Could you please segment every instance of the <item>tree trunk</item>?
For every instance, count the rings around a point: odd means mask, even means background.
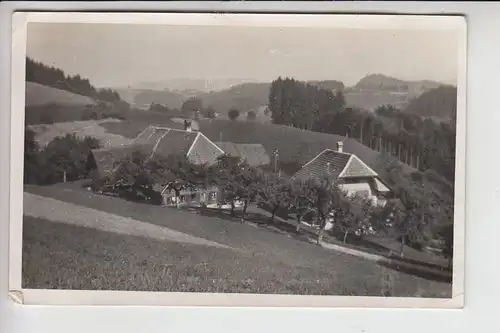
[[[174,189],[175,193],[176,208],[178,209],[180,208],[179,201],[180,195],[180,191],[176,189]]]
[[[296,232],[299,233],[301,224],[300,219],[301,221],[301,217],[300,214],[297,214],[296,217],[297,223],[296,228]]]
[[[279,207],[280,206],[276,206],[272,211],[271,222],[273,225],[275,221],[275,216],[277,211]]]
[[[244,204],[242,212],[241,219],[240,218],[241,223],[244,223],[245,221],[245,217],[248,205],[248,200],[244,200]]]
[[[320,228],[318,235],[317,242],[318,245],[322,245],[321,244],[323,240],[324,230],[325,224],[323,224]]]
[[[405,241],[405,237],[403,237],[401,238],[400,251],[400,257],[403,258],[404,256],[404,251]]]
[[[346,244],[348,234],[348,230],[345,230],[343,239],[343,243]]]
[[[231,201],[231,210],[230,214],[231,216],[235,216],[235,206],[234,201]]]

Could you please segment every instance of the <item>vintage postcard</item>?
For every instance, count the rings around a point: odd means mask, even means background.
[[[14,14],[12,66],[12,176],[10,246],[10,297],[22,304],[325,307],[404,307],[463,308],[464,291],[466,22],[462,16],[244,14],[34,13]]]

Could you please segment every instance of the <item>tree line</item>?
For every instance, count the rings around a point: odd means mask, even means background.
[[[35,132],[26,127],[25,133],[24,168],[24,183],[29,184],[48,185],[68,181],[72,181],[90,177],[90,172],[87,161],[90,151],[101,147],[100,141],[93,137],[88,136],[83,138],[78,137],[74,134],[68,134],[64,136],[59,136],[50,141],[45,147],[41,147],[37,141]]]
[[[120,95],[114,89],[104,88],[97,89],[91,84],[89,80],[78,75],[71,76],[66,74],[63,70],[43,64],[28,57],[26,59],[26,81],[33,82],[70,92],[90,97],[98,101],[110,102],[121,101]]]
[[[216,186],[220,192],[220,204],[231,206],[231,214],[236,215],[237,202],[241,203],[240,218],[242,222],[246,221],[248,208],[252,204],[260,205],[270,213],[270,223],[276,223],[276,216],[295,219],[296,231],[300,233],[302,221],[308,221],[318,226],[317,243],[322,242],[326,229],[331,233],[342,233],[342,242],[348,242],[348,235],[360,237],[367,233],[394,238],[401,242],[401,256],[405,244],[416,244],[425,245],[437,239],[443,239],[447,252],[451,256],[452,238],[446,228],[452,224],[452,210],[449,202],[432,195],[433,188],[429,188],[425,178],[412,179],[411,186],[404,185],[397,188],[400,201],[390,201],[384,206],[373,205],[372,201],[365,197],[349,195],[342,190],[338,180],[327,175],[321,180],[296,181],[272,171],[268,168],[256,168],[237,158],[225,155],[221,156],[216,164],[210,166],[192,164],[185,156],[171,155],[165,158],[148,159],[139,151],[124,159],[117,161],[113,172],[95,177],[93,181],[93,189],[97,191],[108,189],[130,193],[142,192],[156,197],[156,204],[161,203],[161,196],[152,189],[155,184],[162,184],[179,196],[182,190],[189,188],[205,188]],[[399,175],[396,169],[395,176]]]
[[[217,118],[218,114],[215,109],[211,106],[205,106],[200,98],[196,97],[190,97],[183,102],[181,108],[179,109],[170,108],[166,105],[161,104],[157,103],[151,103],[147,111],[160,112],[167,113],[171,115],[188,116],[195,118],[199,118],[201,116],[208,119],[213,119]],[[230,108],[227,113],[228,118],[231,120],[236,120],[241,117],[241,111],[235,108]],[[246,113],[246,120],[252,121],[256,120],[257,116],[256,112],[251,110]]]
[[[454,119],[450,122],[438,122],[429,118],[423,118],[417,115],[407,113],[388,105],[380,106],[374,113],[359,109],[346,107],[344,98],[341,91],[324,90],[303,82],[288,78],[283,79],[280,77],[272,82],[269,94],[269,109],[274,123],[321,132],[347,136],[355,139],[367,146],[382,153],[390,155],[407,164],[419,170],[433,169],[450,181],[454,182],[455,158],[455,144],[456,128]],[[449,102],[445,107],[450,109],[449,114],[456,114],[456,103]]]

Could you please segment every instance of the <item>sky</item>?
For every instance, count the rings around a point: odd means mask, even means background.
[[[27,56],[63,70],[68,74],[86,77],[97,87],[124,87],[147,81],[160,81],[178,78],[207,79],[235,78],[269,82],[279,77],[293,77],[300,80],[342,80],[346,86],[353,85],[365,75],[378,73],[406,80],[434,80],[456,85],[458,58],[458,33],[451,30],[381,30],[332,28],[188,26],[59,23],[28,23]]]

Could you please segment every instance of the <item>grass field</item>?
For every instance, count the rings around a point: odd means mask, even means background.
[[[92,98],[47,86],[32,82],[26,82],[26,92],[25,90],[26,98],[25,105],[29,107],[51,104],[57,104],[67,106],[78,106],[93,105],[96,103]]]
[[[390,293],[397,296],[449,297],[451,290],[450,283],[432,281],[382,267],[372,262],[345,254],[334,252],[286,235],[214,216],[205,216],[167,208],[129,202],[120,199],[97,196],[91,193],[54,186],[50,187],[27,187],[27,191],[52,197],[60,200],[135,219],[226,245],[236,250],[166,241],[161,241],[152,238],[127,235],[84,227],[29,217],[24,217],[23,286],[31,288],[48,288],[195,291],[270,293],[357,295],[381,295],[385,279],[394,279]],[[89,217],[89,224],[96,218]]]
[[[200,131],[213,141],[229,141],[237,143],[261,143],[271,155],[274,149],[279,149],[280,162],[285,163],[298,162],[298,165],[303,165],[325,149],[336,149],[337,141],[344,141],[344,151],[355,154],[376,171],[381,168],[379,153],[363,145],[356,140],[337,135],[302,130],[286,126],[254,122],[222,120],[211,120],[205,119],[199,121]],[[134,138],[149,124],[154,124],[145,116],[142,121],[130,120],[118,124],[102,124],[109,132],[129,138]],[[410,173],[414,169],[402,163],[403,169]]]
[[[105,123],[111,123],[118,124],[121,122],[116,119],[108,119],[104,120],[90,120],[84,121],[62,122],[51,124],[44,124],[32,125],[28,126],[35,132],[37,142],[43,147],[56,137],[72,133],[81,138],[87,136],[91,136],[97,138],[103,147],[112,147],[129,144],[131,140],[120,135],[109,133],[103,125]]]

